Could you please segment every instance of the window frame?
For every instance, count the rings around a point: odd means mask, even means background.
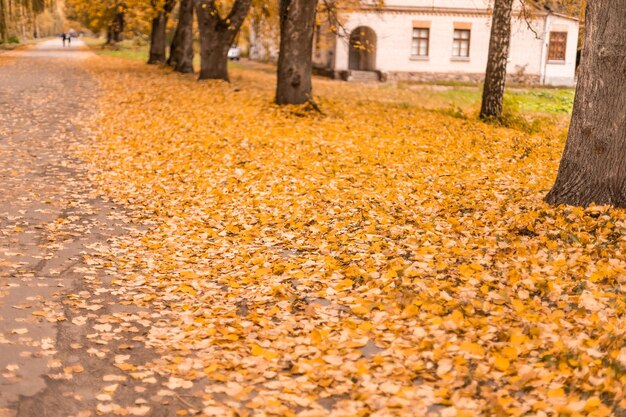
[[[412,27],[411,48],[411,58],[428,58],[430,55],[430,28],[424,27]],[[425,41],[426,47],[426,54],[420,54],[422,44],[420,43]],[[426,31],[426,37],[421,36],[422,31]],[[415,48],[417,53],[413,53]],[[416,31],[418,35],[416,37]]]
[[[568,31],[550,31],[549,34],[548,46],[547,55],[548,53],[547,60],[549,62],[557,62],[561,63],[566,61],[567,55],[567,51]],[[562,39],[554,39],[558,36],[555,35],[561,36],[562,34]]]
[[[453,32],[452,55],[452,59],[469,59],[471,51],[471,29],[463,29],[455,28]],[[467,50],[466,55],[462,55],[463,43],[467,43]],[[462,33],[467,33],[467,38],[463,38]],[[455,44],[458,40],[458,47],[455,46]],[[457,34],[460,36],[457,39]]]

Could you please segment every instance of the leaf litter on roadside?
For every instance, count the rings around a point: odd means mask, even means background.
[[[281,108],[271,104],[273,78],[257,71],[235,70],[234,86],[220,82],[198,83],[191,78],[125,61],[99,58],[86,64],[103,89],[99,116],[93,120],[93,141],[75,150],[90,164],[92,178],[107,197],[129,208],[149,229],[112,241],[113,249],[90,259],[94,267],[106,268],[114,278],[111,291],[122,303],[146,307],[152,313],[94,325],[94,339],[118,336],[124,320],[142,322],[148,333],[134,336],[161,356],[151,363],[134,363],[132,350],[115,362],[118,369],[140,379],[164,378],[162,395],[201,386],[204,415],[356,416],[419,415],[605,416],[626,414],[626,387],[624,213],[607,207],[551,208],[541,201],[554,176],[563,142],[552,137],[527,134],[422,110],[401,92],[319,80],[315,91],[323,97],[324,115],[310,114],[298,107]]]

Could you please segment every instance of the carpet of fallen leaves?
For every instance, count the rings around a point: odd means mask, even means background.
[[[204,415],[271,416],[467,416],[478,415],[549,416],[626,416],[625,280],[626,213],[605,207],[552,209],[541,201],[555,177],[564,137],[527,134],[419,109],[419,96],[406,97],[392,89],[319,81],[316,88],[324,115],[299,107],[281,108],[272,104],[273,76],[248,70],[234,70],[233,83],[203,82],[138,63],[99,58],[86,64],[102,86],[100,114],[93,122],[94,140],[78,151],[88,161],[102,192],[130,209],[149,227],[114,242],[114,250],[92,261],[115,273],[114,292],[121,301],[150,308],[153,314],[135,319],[150,324],[144,342],[162,355],[152,363],[133,363],[132,351],[118,367],[139,379],[146,368],[167,378],[170,389],[202,386]],[[117,332],[108,323],[96,331]]]

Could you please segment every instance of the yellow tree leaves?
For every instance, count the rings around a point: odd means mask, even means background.
[[[148,228],[141,236],[119,239],[109,257],[118,275],[114,286],[125,301],[149,306],[160,321],[149,327],[147,344],[164,353],[159,363],[146,365],[164,375],[204,384],[204,406],[215,415],[241,409],[249,415],[272,415],[423,415],[436,411],[441,415],[608,415],[624,410],[624,354],[625,214],[602,206],[586,210],[549,208],[541,200],[554,175],[562,143],[419,109],[419,98],[410,90],[387,87],[360,87],[327,81],[317,81],[326,115],[310,114],[300,107],[279,108],[271,104],[273,79],[262,71],[234,70],[233,84],[201,83],[156,69],[109,59],[88,64],[104,90],[100,119],[93,121],[94,140],[79,152],[93,166],[92,177],[109,197],[134,210]],[[122,366],[142,367],[131,358]],[[521,154],[520,141],[529,149]]]

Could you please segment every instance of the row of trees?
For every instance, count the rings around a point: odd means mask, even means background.
[[[200,49],[200,80],[215,79],[228,80],[228,50],[240,32],[246,18],[251,15],[257,25],[265,18],[276,17],[280,35],[276,102],[280,104],[301,104],[311,100],[311,82],[313,37],[318,10],[335,13],[339,6],[346,7],[352,6],[357,0],[342,0],[340,5],[333,0],[304,0],[152,0],[106,0],[102,2],[94,2],[87,0],[67,0],[68,15],[81,22],[95,32],[106,31],[108,42],[113,43],[118,42],[123,31],[150,32],[149,64],[169,64],[177,71],[184,73],[193,73],[194,41],[194,16],[197,21]],[[168,45],[168,29],[172,13],[178,9],[178,18],[172,42]],[[149,23],[142,29],[141,22]]]
[[[95,33],[106,33],[107,43],[112,44],[121,42],[123,32],[129,32],[138,34],[147,32],[149,28],[145,22],[149,20],[154,12],[158,7],[160,3],[156,3],[150,0],[102,0],[98,1],[84,0],[65,0],[65,8],[67,17],[72,20],[78,21],[87,28]]]
[[[91,2],[87,0],[68,0],[69,7],[73,9],[73,14],[96,31],[106,30],[108,43],[116,43],[125,27],[125,16],[132,12],[135,17],[133,21],[149,21],[150,43],[149,64],[169,64],[177,71],[185,73],[193,72],[194,13],[197,17],[200,46],[201,65],[199,79],[228,79],[227,54],[230,46],[238,35],[247,16],[251,15],[257,25],[270,8],[277,9],[280,42],[278,62],[276,100],[280,104],[299,104],[311,100],[312,45],[316,18],[322,11],[335,22],[338,8],[358,7],[359,3],[355,0],[244,0],[106,0],[102,2]],[[509,45],[510,41],[512,11],[516,0],[495,0],[489,58],[486,73],[481,112],[481,119],[497,118],[501,116]],[[167,39],[168,21],[178,3],[179,9],[177,27],[167,57]],[[561,6],[566,3],[580,8],[580,0],[559,0]],[[555,0],[544,0],[536,4],[550,7]]]
[[[174,66],[175,70],[188,73],[193,71],[193,32],[192,28],[194,8],[197,16],[200,45],[200,54],[201,62],[199,79],[219,79],[228,80],[227,57],[228,51],[252,7],[259,8],[265,7],[260,1],[253,5],[253,0],[234,0],[230,7],[226,7],[214,0],[181,0],[178,24],[170,50],[169,64]],[[311,83],[313,38],[318,0],[280,0],[278,7],[280,38],[276,100],[277,104],[300,104],[311,100]],[[149,64],[166,63],[166,55],[165,35],[167,18],[174,6],[174,0],[166,0],[163,6],[153,18]]]
[[[63,30],[63,21],[57,0],[0,0],[0,43],[7,43],[7,42],[52,35]]]
[[[623,29],[626,23],[626,0],[593,0],[586,8],[586,32],[580,74],[571,127],[556,183],[546,198],[548,202],[587,205],[593,202],[626,207],[626,165],[624,155],[626,148],[626,114],[620,108],[626,101],[626,45],[623,41]],[[247,15],[259,7],[266,7],[269,2],[260,0],[232,0],[225,2],[214,0],[180,0],[178,21],[168,57],[166,53],[166,35],[168,20],[176,5],[176,0],[108,0],[119,5],[106,19],[110,28],[120,32],[124,26],[117,24],[131,8],[142,10],[151,17],[151,39],[149,64],[171,64],[176,71],[187,73],[193,72],[194,13],[197,17],[201,60],[200,79],[228,79],[227,54]],[[330,0],[289,0],[278,0],[277,8],[280,33],[280,45],[277,74],[276,103],[281,104],[300,104],[311,100],[312,44],[318,7],[336,11],[339,6],[348,7]],[[498,118],[501,114],[511,33],[511,20],[516,0],[494,0],[492,29],[481,111],[481,119]],[[580,0],[560,0],[580,8]]]

